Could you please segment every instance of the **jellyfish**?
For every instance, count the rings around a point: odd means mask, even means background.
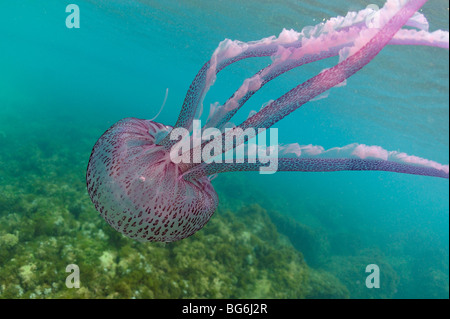
[[[262,57],[271,57],[271,64],[244,81],[237,91],[222,105],[212,105],[203,130],[210,129],[216,131],[215,142],[222,143],[221,152],[230,152],[249,140],[241,135],[250,128],[263,132],[282,119],[309,101],[319,98],[333,87],[341,86],[346,80],[365,66],[387,45],[418,45],[449,48],[449,33],[441,30],[429,32],[427,19],[418,11],[427,0],[388,0],[381,9],[367,8],[358,12],[350,12],[345,16],[334,17],[313,27],[306,27],[300,32],[284,29],[278,37],[274,36],[251,42],[223,40],[197,74],[189,88],[176,123],[173,127],[150,120],[131,118],[125,118],[111,126],[98,140],[92,150],[87,168],[86,179],[88,192],[97,211],[115,230],[132,239],[144,242],[148,241],[171,242],[187,238],[201,229],[209,220],[218,206],[219,199],[211,183],[212,177],[220,173],[236,171],[255,171],[268,166],[266,161],[256,160],[243,162],[195,161],[193,153],[208,146],[211,141],[192,143],[192,137],[185,138],[181,135],[174,139],[172,133],[176,131],[192,131],[194,122],[202,113],[204,97],[219,72],[233,63],[247,58]],[[386,150],[381,147],[355,143],[326,150],[321,146],[293,144],[276,146],[279,152],[276,159],[278,171],[328,172],[333,171],[385,171],[445,178],[449,179],[449,166],[400,152]],[[238,126],[230,128],[228,124],[233,116],[256,92],[273,79],[294,68],[330,57],[339,57],[339,63],[321,72],[265,106]],[[190,147],[186,161],[177,163],[172,160],[171,154],[175,147],[188,140]],[[262,147],[255,152],[268,152]],[[236,138],[226,138],[232,133]]]

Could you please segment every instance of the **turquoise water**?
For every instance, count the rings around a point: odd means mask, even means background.
[[[81,29],[66,29],[66,1],[3,1],[0,5],[0,216],[0,298],[101,297],[266,297],[449,298],[449,200],[448,180],[410,175],[379,172],[285,173],[262,175],[255,173],[230,173],[219,176],[213,183],[220,196],[219,210],[204,230],[182,243],[164,246],[136,243],[117,237],[95,212],[84,187],[84,176],[91,149],[102,133],[114,123],[124,117],[151,118],[158,112],[168,87],[169,91],[166,105],[157,120],[167,125],[174,125],[187,90],[196,73],[224,38],[248,41],[279,34],[283,28],[300,30],[330,17],[361,9],[372,3],[382,6],[381,1],[249,1],[121,1],[75,1],[81,12]],[[390,46],[386,48],[364,69],[348,80],[346,87],[332,89],[328,98],[309,103],[275,125],[281,143],[317,144],[329,148],[357,142],[405,152],[445,164],[449,163],[449,61],[448,50],[425,47]],[[269,266],[255,252],[256,246],[247,243],[249,251],[243,255],[261,261],[249,263],[258,275],[248,278],[230,265],[217,249],[201,259],[207,264],[217,265],[206,274],[191,272],[179,276],[179,265],[163,263],[192,255],[208,238],[238,238],[239,231],[251,233],[268,247],[267,255],[274,254],[278,245],[299,256],[299,261],[279,258],[300,269],[306,269],[322,283],[331,275],[330,294],[318,293],[292,292],[299,277],[293,276],[289,284],[275,288],[270,282],[285,273],[266,275],[270,268],[283,270],[285,265]],[[239,123],[264,103],[279,96],[337,61],[332,59],[298,68],[271,82],[250,100],[234,121]],[[269,58],[243,60],[222,71],[205,99],[205,105],[226,100],[244,80],[269,63]],[[449,30],[448,2],[435,0],[426,4],[422,11],[430,21],[430,30]],[[64,287],[65,265],[73,262],[90,275],[89,280],[81,278],[83,292],[73,292]],[[156,270],[139,279],[129,277],[120,262],[138,254],[143,257],[142,265]],[[369,290],[364,285],[366,264],[379,264],[381,273],[381,288]],[[242,214],[265,215],[260,221],[276,228],[276,244],[254,230],[258,221]],[[218,294],[201,286],[200,277],[213,278],[218,268],[223,282]],[[164,290],[165,284],[175,282],[178,288],[183,280],[192,288]],[[229,251],[240,250],[244,244],[230,239]],[[118,283],[110,284],[108,274],[114,270]],[[91,253],[81,256],[83,249],[96,242]],[[153,274],[173,270],[173,277]],[[56,284],[50,278],[53,272],[61,282]],[[94,280],[106,288],[96,291]],[[221,237],[213,226],[226,233]],[[194,265],[185,259],[181,264]],[[107,235],[97,236],[99,229]]]

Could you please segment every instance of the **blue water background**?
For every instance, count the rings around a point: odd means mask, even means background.
[[[90,133],[79,137],[94,142],[110,125],[124,117],[151,118],[158,112],[167,87],[169,92],[166,106],[158,118],[159,122],[171,125],[175,123],[187,89],[199,69],[209,58],[220,41],[226,38],[248,41],[279,34],[283,28],[300,30],[330,17],[361,9],[372,3],[382,6],[382,1],[280,1],[210,1],[171,1],[75,0],[81,11],[81,29],[65,28],[67,1],[41,0],[37,1],[3,1],[0,5],[0,131],[18,143],[30,136],[50,133],[65,138],[67,143],[78,143],[71,132],[83,130]],[[448,77],[449,59],[448,50],[426,47],[389,46],[367,66],[348,81],[346,87],[332,89],[328,98],[309,103],[275,125],[281,143],[317,144],[328,148],[357,142],[405,152],[445,164],[449,163],[449,81]],[[448,287],[449,197],[448,180],[410,175],[374,172],[300,173],[289,172],[266,175],[255,173],[233,173],[219,177],[213,182],[219,189],[221,180],[241,184],[235,189],[254,193],[254,202],[274,208],[309,226],[325,229],[328,234],[351,233],[366,246],[376,245],[389,256],[400,236],[411,249],[404,253],[414,257],[431,250],[439,250],[446,269]],[[250,100],[234,121],[237,125],[253,110],[258,110],[262,104],[279,96],[338,60],[331,59],[296,69],[271,82]],[[245,80],[271,61],[263,58],[241,61],[222,71],[205,99],[205,108],[215,101],[224,102]],[[428,18],[431,30],[448,28],[448,1],[434,0],[426,4],[422,11]],[[238,198],[244,194],[237,192],[228,196]]]

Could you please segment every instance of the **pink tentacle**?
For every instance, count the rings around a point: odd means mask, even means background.
[[[449,172],[432,167],[420,166],[409,164],[390,161],[371,159],[341,158],[281,158],[276,161],[278,161],[277,172],[288,171],[315,172],[350,171],[383,171],[417,175],[437,177],[449,179]],[[204,176],[227,172],[240,171],[259,171],[261,167],[268,166],[256,160],[256,163],[247,163],[243,164],[229,163],[214,163],[204,166],[199,166],[185,174],[184,179],[189,180],[199,178]]]
[[[427,0],[413,0],[406,3],[380,30],[372,29],[371,30],[377,31],[367,43],[363,45],[360,49],[335,66],[322,72],[314,77],[293,89],[272,103],[243,123],[239,127],[244,130],[249,127],[258,128],[268,128],[310,100],[342,82],[354,74],[370,62],[389,42],[397,32],[409,19]]]

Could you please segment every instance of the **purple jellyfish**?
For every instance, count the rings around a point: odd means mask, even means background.
[[[246,43],[238,41],[224,40],[215,51],[210,60],[202,67],[189,88],[177,121],[173,128],[153,121],[133,118],[122,119],[107,130],[96,143],[91,153],[86,176],[88,192],[93,203],[104,219],[115,229],[130,238],[140,241],[153,241],[170,242],[180,240],[192,235],[206,224],[218,206],[218,196],[211,183],[211,176],[221,172],[259,170],[267,167],[267,162],[256,160],[244,162],[223,162],[219,160],[194,161],[195,150],[200,152],[214,142],[222,145],[221,153],[232,151],[249,140],[244,138],[247,129],[257,129],[259,134],[307,102],[320,97],[324,92],[339,85],[366,65],[387,45],[422,45],[449,48],[449,33],[444,31],[429,32],[427,19],[418,11],[427,0],[388,0],[380,10],[368,8],[358,12],[350,12],[344,17],[336,17],[312,27],[304,28],[301,33],[291,30],[283,30],[279,36]],[[449,166],[395,151],[388,151],[378,146],[369,146],[357,143],[327,150],[320,146],[294,144],[276,147],[282,157],[273,158],[277,163],[277,171],[297,171],[316,172],[350,170],[374,170],[449,178]],[[214,129],[216,139],[198,144],[192,143],[193,138],[173,137],[173,132],[191,132],[197,115],[201,113],[204,96],[213,83],[218,72],[235,62],[250,57],[272,57],[272,63],[244,81],[241,87],[221,106],[213,105],[203,130]],[[295,67],[334,56],[339,56],[339,63],[325,70],[268,104],[237,127],[226,129],[226,125],[232,117],[253,94],[274,78]],[[180,144],[187,141],[190,148],[188,152],[182,150],[181,155],[189,161],[175,162],[171,156]],[[266,153],[267,149],[262,148],[255,151]]]

